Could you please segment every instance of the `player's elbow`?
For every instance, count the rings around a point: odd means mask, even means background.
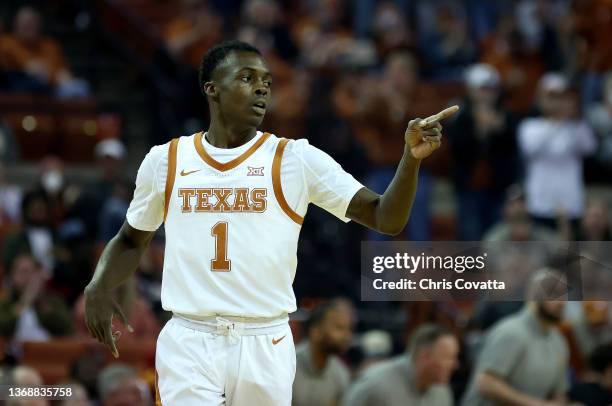
[[[391,236],[396,236],[400,234],[404,229],[404,225],[391,224],[389,225],[381,225],[377,231],[380,233]]]

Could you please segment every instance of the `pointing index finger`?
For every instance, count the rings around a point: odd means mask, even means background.
[[[443,110],[436,114],[426,118],[421,122],[421,127],[429,126],[449,117],[459,111],[459,106],[455,105]]]

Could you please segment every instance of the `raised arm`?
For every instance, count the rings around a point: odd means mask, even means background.
[[[418,181],[418,173],[421,161],[441,146],[442,127],[439,122],[459,111],[459,106],[453,106],[423,120],[417,119],[410,121],[405,133],[405,144],[403,156],[399,164],[394,177],[384,193],[380,195],[367,188],[362,188],[352,199],[347,209],[346,217],[383,234],[396,235],[403,230],[408,220],[415,195]]]
[[[91,334],[99,341],[108,346],[114,356],[118,357],[116,346],[117,334],[112,332],[112,315],[118,315],[127,327],[131,329],[123,312],[113,297],[113,290],[127,280],[135,271],[146,248],[154,235],[155,231],[141,231],[132,227],[125,221],[118,234],[105,246],[92,279],[85,289],[85,312],[86,324]]]

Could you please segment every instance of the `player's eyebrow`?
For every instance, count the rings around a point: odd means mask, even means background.
[[[268,70],[259,68],[251,67],[241,67],[237,72],[237,74],[243,73],[243,71],[258,72],[262,74],[263,74],[264,77],[272,78],[272,74]]]

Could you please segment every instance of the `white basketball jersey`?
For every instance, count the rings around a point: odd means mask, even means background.
[[[230,316],[257,317],[274,317],[295,311],[296,303],[292,287],[297,263],[296,251],[302,218],[290,209],[283,196],[280,175],[280,165],[284,148],[287,141],[266,133],[262,134],[248,150],[236,159],[223,164],[213,159],[202,146],[202,133],[176,139],[170,144],[166,188],[165,222],[166,242],[162,289],[162,302],[165,309],[186,316],[199,317],[218,314]]]

